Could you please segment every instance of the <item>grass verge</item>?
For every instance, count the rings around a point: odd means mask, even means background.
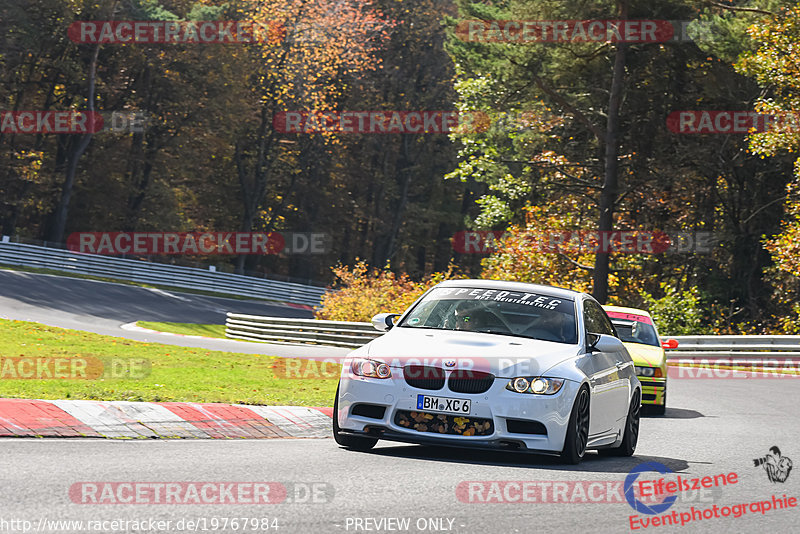
[[[234,353],[141,342],[80,331],[46,326],[36,323],[0,319],[0,397],[15,398],[210,402],[275,405],[332,406],[340,366],[316,373],[314,366],[303,374],[286,371],[306,366],[306,362],[261,355]],[[39,378],[47,375],[47,368],[53,376],[59,368],[72,378]],[[22,378],[33,370],[35,378]]]
[[[225,338],[225,325],[185,323],[163,322],[137,321],[137,326],[161,332],[165,332],[186,335],[194,335],[217,338]]]

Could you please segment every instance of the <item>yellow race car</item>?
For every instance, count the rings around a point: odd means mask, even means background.
[[[667,391],[667,362],[664,348],[673,348],[677,347],[677,341],[673,339],[667,340],[662,343],[651,315],[647,311],[639,309],[607,305],[603,307],[615,327],[620,338],[630,354],[635,366],[635,370],[642,386],[642,405],[651,405],[654,413],[661,415],[665,414]]]

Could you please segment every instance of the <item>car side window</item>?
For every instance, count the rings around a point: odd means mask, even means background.
[[[584,301],[584,321],[587,332],[599,334],[606,334],[616,336],[614,328],[602,308],[595,302],[588,299]]]

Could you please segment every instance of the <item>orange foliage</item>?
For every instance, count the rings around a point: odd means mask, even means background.
[[[364,71],[374,71],[380,67],[380,59],[373,53],[389,39],[389,31],[395,23],[384,18],[368,0],[349,1],[333,0],[317,0],[310,2],[303,0],[262,0],[246,3],[242,15],[243,19],[252,18],[264,26],[285,28],[281,39],[265,42],[260,51],[263,68],[257,74],[264,93],[261,98],[271,101],[278,110],[301,103],[317,111],[327,111],[332,109],[345,91],[341,80]]]
[[[426,291],[443,280],[456,277],[452,266],[445,272],[435,273],[418,282],[412,280],[405,274],[396,275],[387,268],[370,270],[365,261],[359,261],[352,268],[339,265],[332,269],[336,277],[334,288],[339,290],[326,293],[321,300],[321,308],[314,314],[317,319],[349,321],[369,321],[375,314],[390,312],[402,313]]]
[[[552,233],[584,229],[567,214],[580,212],[577,200],[564,200],[557,210],[552,210],[547,207],[535,206],[527,208],[525,227],[513,226],[508,229],[505,239],[495,244],[498,250],[482,262],[483,270],[482,277],[487,279],[525,282],[557,286],[578,291],[590,291],[592,283],[591,271],[580,266],[593,267],[594,259],[593,254],[580,254],[575,256],[544,251],[540,244],[542,237]],[[615,281],[612,275],[609,279],[613,286]]]

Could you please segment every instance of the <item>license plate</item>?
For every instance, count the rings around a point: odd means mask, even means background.
[[[418,395],[417,400],[417,409],[425,411],[436,411],[460,414],[469,414],[471,407],[471,401],[467,399],[462,399],[439,397],[424,395]]]

